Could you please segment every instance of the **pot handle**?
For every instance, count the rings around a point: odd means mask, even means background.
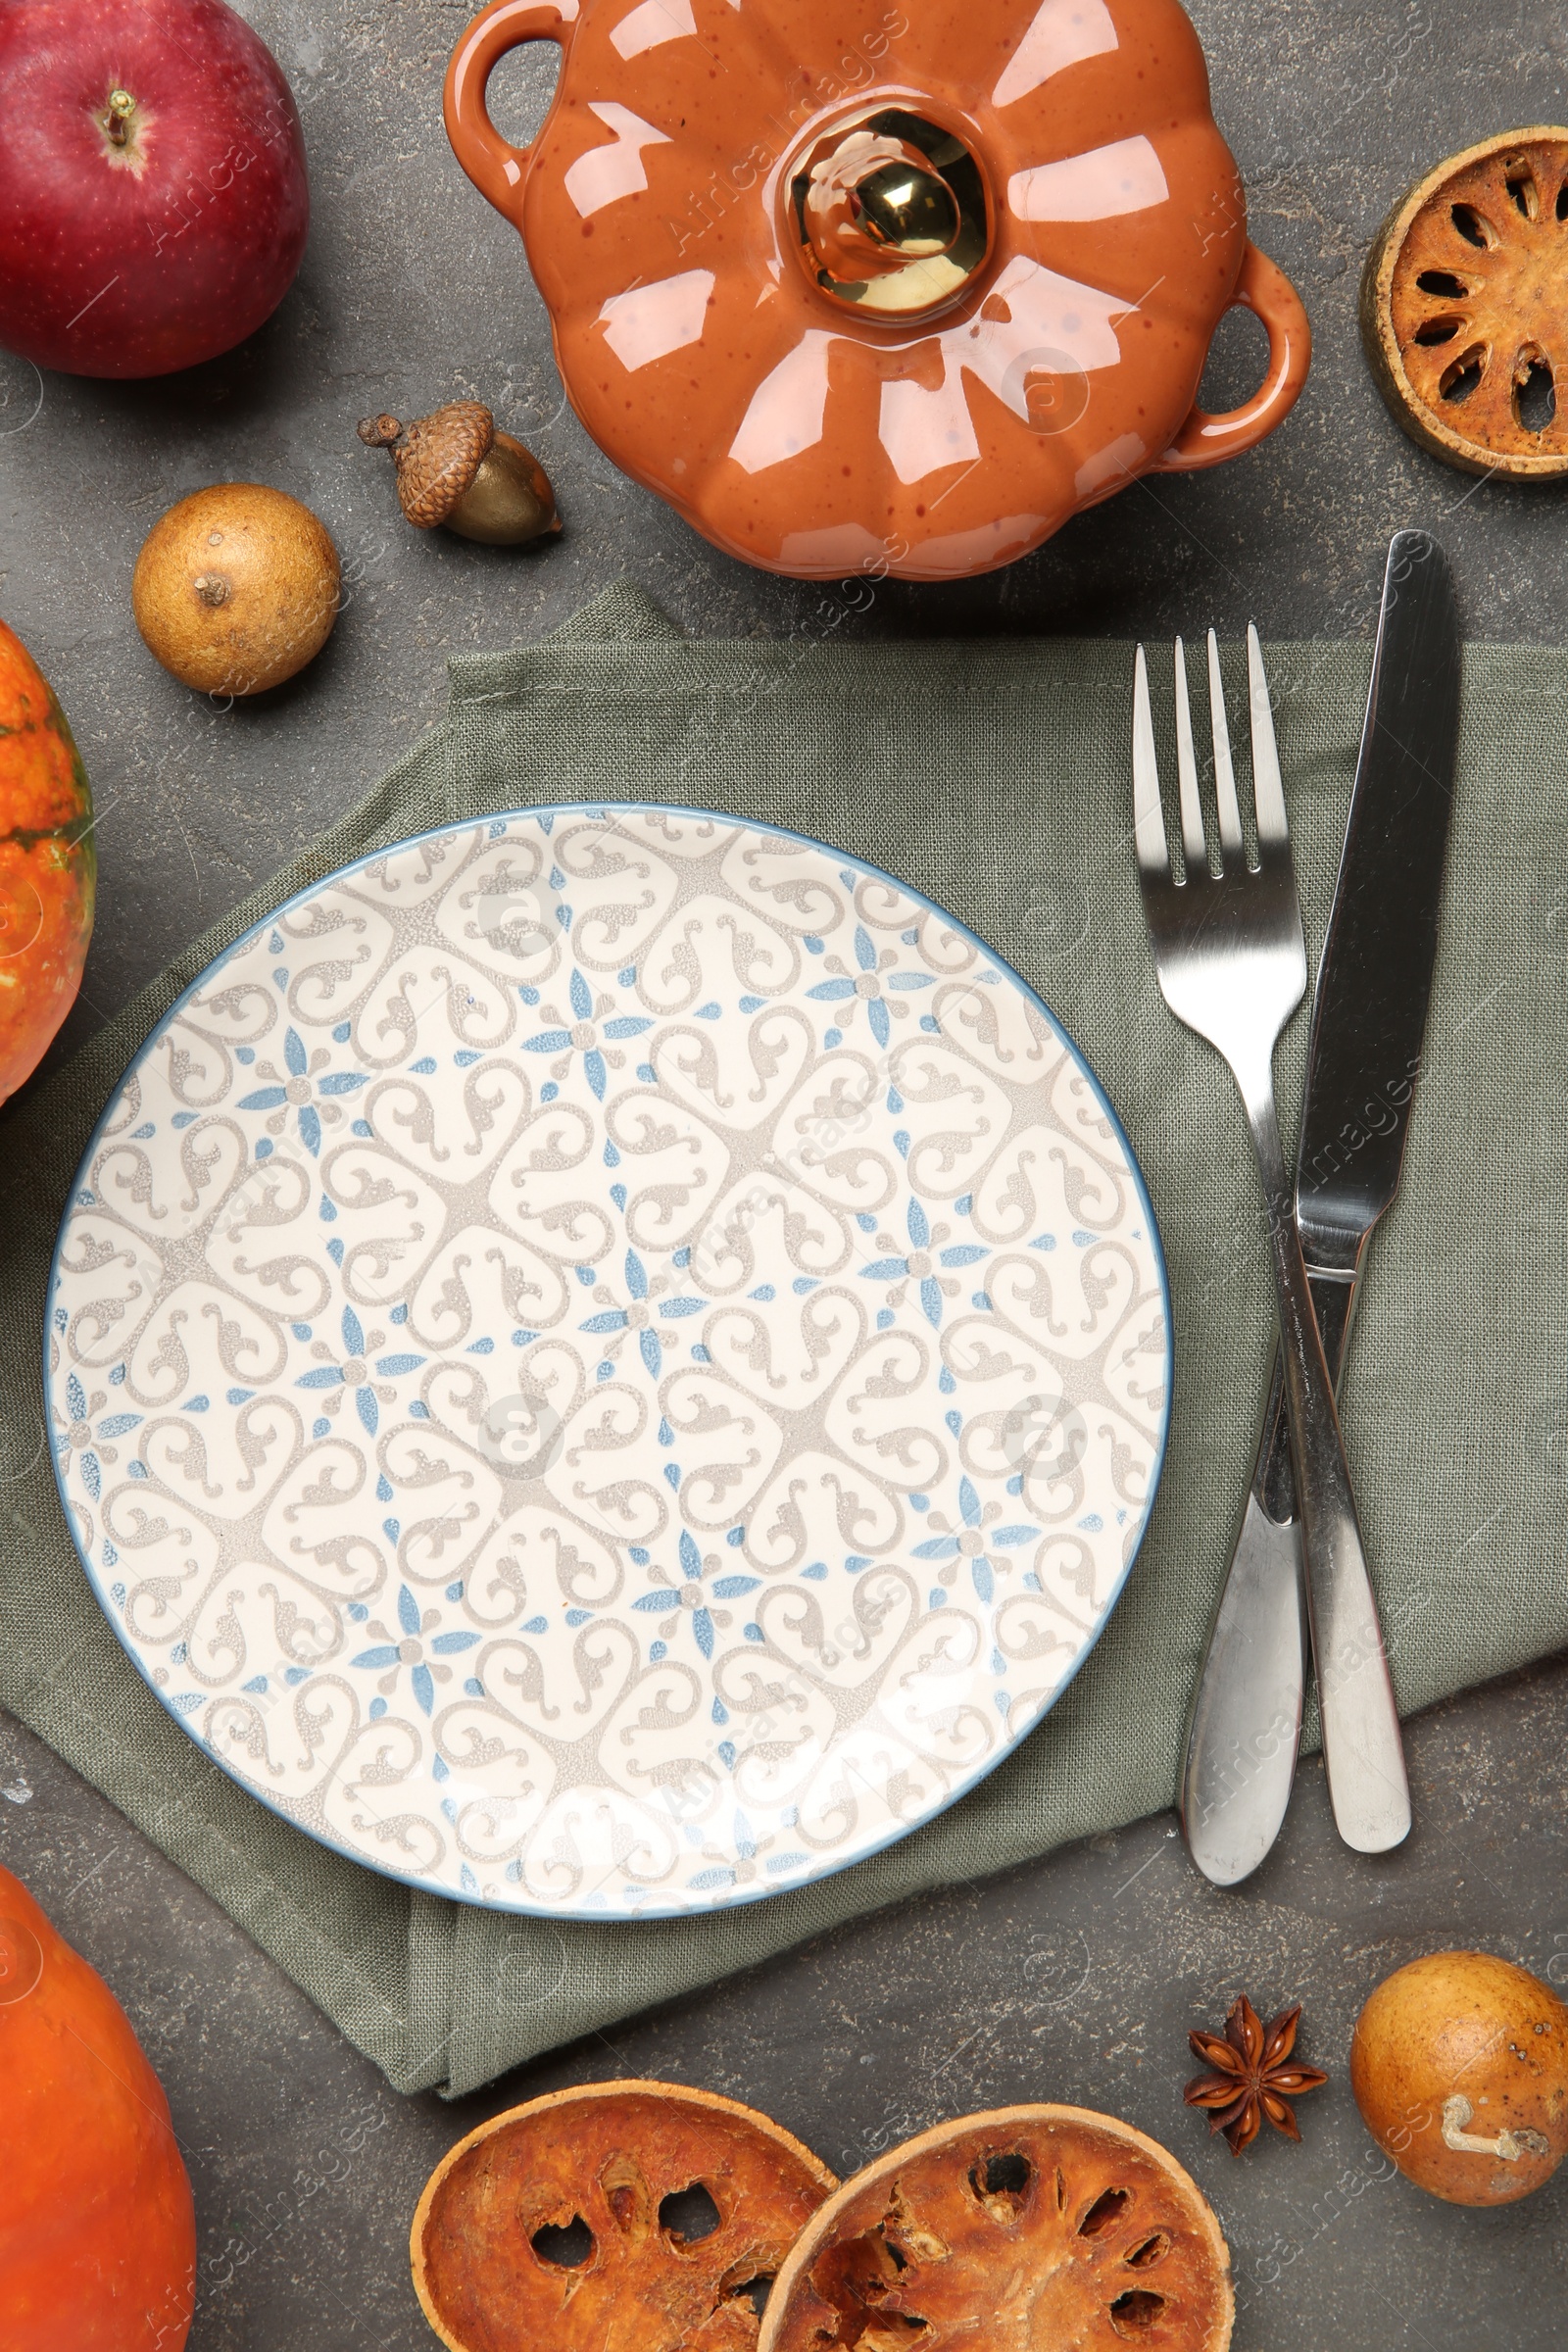
[[[520,231],[523,187],[532,148],[514,146],[500,135],[488,115],[485,94],[489,76],[504,54],[526,42],[548,38],[564,47],[579,15],[579,0],[495,0],[466,26],[452,54],[445,80],[443,108],[448,138],[462,168],[486,200]]]
[[[1249,403],[1224,414],[1211,414],[1195,407],[1164,453],[1147,469],[1152,472],[1185,472],[1215,465],[1250,450],[1275,429],[1293,407],[1306,380],[1311,356],[1311,331],[1305,308],[1290,280],[1254,244],[1248,242],[1230,306],[1247,307],[1263,321],[1269,337],[1269,368],[1263,385]]]

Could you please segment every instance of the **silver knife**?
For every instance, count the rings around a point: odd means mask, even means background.
[[[1296,1201],[1311,1290],[1330,1372],[1339,1385],[1367,1240],[1396,1193],[1429,1005],[1455,765],[1459,712],[1460,644],[1455,599],[1446,558],[1427,533],[1401,531],[1390,546],[1370,693],[1340,872],[1318,975],[1301,1120]],[[1182,1824],[1196,1863],[1212,1883],[1228,1886],[1250,1876],[1273,1846],[1287,1808],[1297,1761],[1310,1632],[1277,1358],[1254,1476],[1191,1711],[1180,1794]],[[1397,1819],[1378,1843],[1398,1841]]]

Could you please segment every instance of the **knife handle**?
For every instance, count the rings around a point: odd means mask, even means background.
[[[1284,1409],[1283,1373],[1276,1348],[1260,1446],[1251,1490],[1267,1516],[1278,1525],[1297,1519],[1296,1490],[1289,1449],[1289,1431]],[[1307,1265],[1308,1284],[1331,1382],[1338,1397],[1358,1289],[1359,1261],[1355,1270],[1346,1274]]]
[[[1285,1394],[1319,1695],[1325,1768],[1336,1824],[1343,1840],[1356,1852],[1384,1853],[1407,1837],[1412,1816],[1398,1718],[1329,1374],[1302,1250],[1294,1194],[1285,1174],[1274,1112],[1271,1072],[1244,1086],[1263,1188],[1275,1272]]]
[[[1179,1803],[1185,1836],[1198,1867],[1215,1885],[1238,1885],[1264,1861],[1283,1826],[1297,1765],[1309,1643],[1309,1624],[1280,1357],[1276,1348],[1258,1449],[1246,1510],[1194,1694],[1188,1728]],[[1308,1284],[1332,1384],[1339,1390],[1357,1292],[1358,1267],[1348,1273],[1309,1267]]]

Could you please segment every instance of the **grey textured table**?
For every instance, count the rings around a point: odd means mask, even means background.
[[[101,914],[85,988],[62,1045],[84,1036],[204,926],[352,803],[441,708],[445,655],[539,633],[624,571],[695,632],[764,635],[1063,630],[1123,636],[1255,618],[1267,636],[1366,634],[1389,531],[1420,523],[1450,549],[1472,636],[1560,642],[1568,610],[1568,544],[1559,493],[1478,486],[1422,457],[1393,428],[1361,366],[1353,317],[1360,259],[1389,204],[1429,162],[1494,129],[1564,118],[1568,26],[1541,1],[1203,0],[1194,11],[1212,62],[1217,112],[1248,177],[1254,236],[1292,272],[1314,318],[1317,367],[1297,416],[1258,455],[1212,475],[1137,487],[1018,567],[958,588],[879,588],[869,609],[732,565],[610,467],[565,410],[518,243],[461,179],[439,125],[439,79],[468,0],[245,0],[297,89],[313,165],[316,219],[303,275],[272,323],[242,353],[178,380],[124,387],[47,378],[0,354],[0,607],[46,665],[74,719],[101,808]],[[562,2053],[459,2109],[399,2099],[223,1916],[34,1740],[0,1720],[0,1851],[118,1990],[166,2082],[196,2189],[203,2258],[194,2352],[412,2352],[430,2341],[407,2281],[405,2232],[421,2179],[451,2138],[493,2108],[564,2082],[640,2072],[701,2082],[766,2107],[842,2170],[940,2116],[1036,2095],[1109,2107],[1174,2145],[1214,2197],[1238,2262],[1241,2352],[1555,2345],[1568,2257],[1564,2181],[1515,2210],[1471,2216],[1435,2205],[1390,2174],[1360,2127],[1343,2074],[1349,2026],[1366,1986],[1417,1950],[1473,1940],[1568,1980],[1561,1759],[1568,1750],[1568,1665],[1551,1665],[1439,1709],[1410,1729],[1418,1832],[1383,1865],[1348,1856],[1330,1831],[1319,1769],[1306,1770],[1284,1843],[1256,1882],[1224,1897],[1196,1881],[1169,1817],[850,1928],[757,1974]],[[351,583],[347,609],[322,659],[258,707],[221,713],[162,675],[130,627],[127,580],[141,535],[167,504],[210,479],[270,480],[312,503],[339,538]],[[460,393],[482,397],[547,463],[568,522],[562,542],[514,555],[408,531],[353,422],[371,408],[412,416]],[[1271,2138],[1239,2164],[1180,2107],[1186,2031],[1245,1986],[1261,2006],[1307,1999],[1304,2047],[1335,2079],[1302,2108],[1303,2147]],[[497,75],[497,117],[518,137],[542,111],[555,53],[539,50]],[[1222,330],[1205,396],[1224,406],[1256,370],[1255,328],[1238,316]]]

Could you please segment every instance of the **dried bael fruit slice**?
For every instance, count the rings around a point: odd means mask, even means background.
[[[1038,2352],[1136,2344],[1170,2352],[1223,2352],[1231,2340],[1234,2307],[1228,2249],[1212,2211],[1192,2179],[1159,2144],[1114,2118],[1067,2106],[1035,2104],[961,2118],[906,2142],[847,2181],[808,2225],[781,2271],[763,2320],[759,2352]]]
[[[500,2115],[454,2146],[425,2185],[411,2233],[414,2281],[424,2313],[450,2352],[748,2352],[757,2342],[759,2313],[785,2255],[805,2223],[836,2186],[836,2178],[808,2149],[762,2114],[717,2095],[676,2084],[632,2080],[562,2091]]]
[[[1398,423],[1423,446],[1462,470],[1518,479],[1551,479],[1568,472],[1568,128],[1540,126],[1500,134],[1450,157],[1423,178],[1394,210],[1373,247],[1362,279],[1360,305],[1363,339],[1375,377]]]

